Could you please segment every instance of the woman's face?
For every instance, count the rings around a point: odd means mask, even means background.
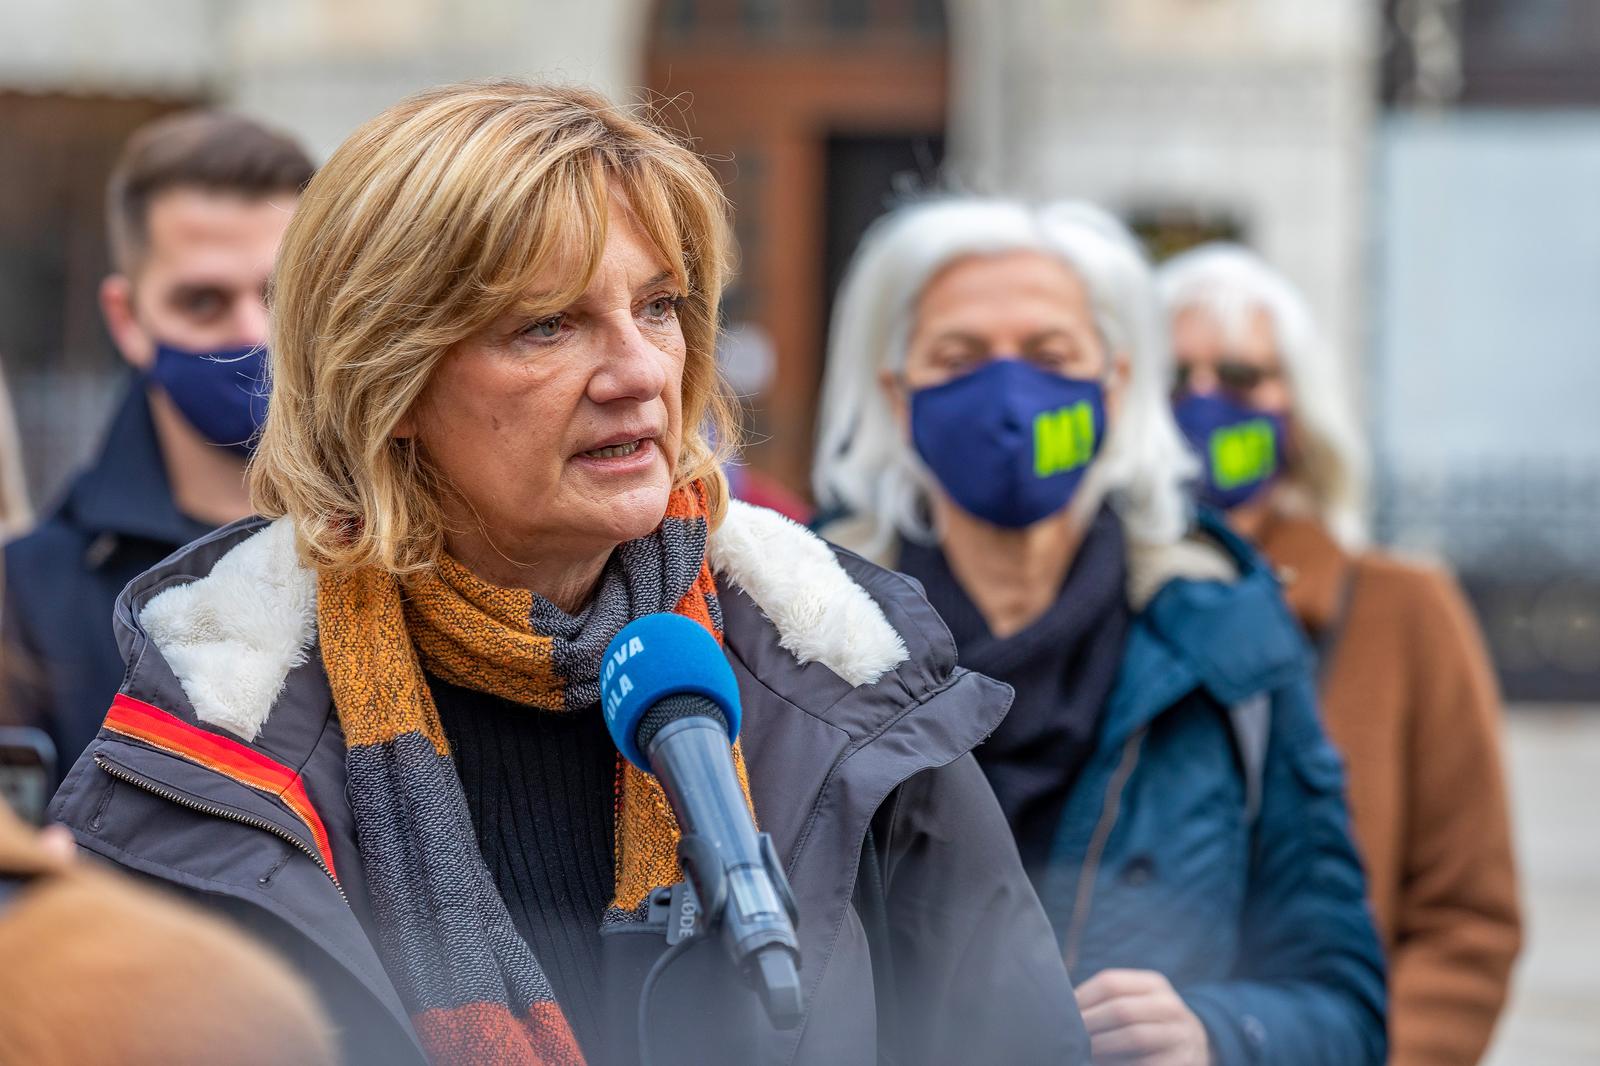
[[[602,261],[581,297],[556,314],[511,313],[451,348],[442,359],[400,434],[414,433],[447,484],[445,507],[453,529],[475,530],[509,561],[528,566],[555,555],[592,554],[650,533],[662,520],[673,482],[682,431],[681,389],[686,349],[676,311],[684,289],[614,197]],[[540,305],[538,284],[527,295],[529,303]]]
[[[1087,288],[1074,271],[1057,259],[1033,251],[967,257],[948,264],[928,281],[917,302],[902,373],[880,372],[880,380],[907,438],[937,484],[931,500],[936,522],[948,534],[959,513],[995,527],[1020,530],[1060,514],[1075,522],[1069,504],[1119,411],[1128,365],[1124,355],[1109,351],[1096,324]]]
[[[1259,308],[1248,314],[1238,337],[1231,339],[1213,314],[1199,306],[1180,309],[1171,319],[1173,352],[1176,370],[1175,395],[1220,393],[1245,407],[1267,413],[1289,415],[1292,398],[1279,356],[1271,317]]]

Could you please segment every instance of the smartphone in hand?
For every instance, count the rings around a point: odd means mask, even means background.
[[[0,726],[0,796],[8,803],[19,818],[36,827],[44,825],[46,808],[51,797],[55,775],[56,752],[50,737],[44,731],[31,727]]]

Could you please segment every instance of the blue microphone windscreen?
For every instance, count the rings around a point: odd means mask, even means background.
[[[636,740],[640,719],[658,701],[677,694],[697,694],[712,700],[725,713],[730,740],[737,737],[740,724],[740,706],[737,683],[719,642],[706,628],[687,616],[664,612],[645,615],[626,625],[607,647],[601,667],[601,702],[609,732],[621,753],[637,766],[649,773],[649,765]]]

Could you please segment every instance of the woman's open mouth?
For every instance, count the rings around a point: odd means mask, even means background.
[[[616,458],[631,455],[636,452],[646,441],[642,438],[619,444],[586,451],[581,454],[588,458],[603,459]]]
[[[596,475],[633,475],[652,468],[660,456],[659,445],[655,437],[647,435],[632,439],[612,441],[601,446],[578,452],[573,456],[573,460]]]

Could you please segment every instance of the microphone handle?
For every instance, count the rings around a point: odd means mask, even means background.
[[[797,968],[799,951],[792,918],[793,898],[769,838],[756,831],[733,768],[727,731],[716,719],[695,714],[668,723],[651,739],[645,753],[679,822],[681,837],[679,856],[705,916],[707,928],[718,929],[732,961],[758,990],[775,1025],[785,1029],[798,1022],[802,1001]]]

